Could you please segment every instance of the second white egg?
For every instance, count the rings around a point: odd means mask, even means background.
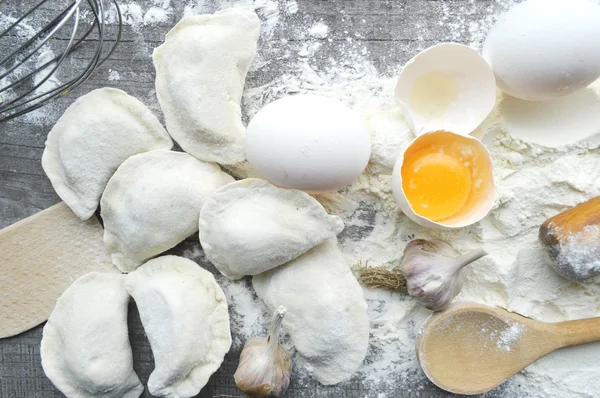
[[[249,163],[261,176],[280,187],[297,189],[312,192],[320,192],[340,189],[356,180],[367,165],[370,157],[370,135],[361,118],[354,112],[339,101],[326,97],[314,95],[294,95],[277,100],[267,105],[256,114],[247,127],[246,142],[246,153]]]
[[[526,100],[548,100],[564,96],[587,86],[600,76],[600,7],[595,1],[585,0],[529,0],[519,4],[502,16],[487,36],[483,52],[484,56],[492,66],[499,87],[511,96]]]

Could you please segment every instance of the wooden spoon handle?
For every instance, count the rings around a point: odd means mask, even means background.
[[[554,324],[556,327],[557,333],[561,338],[563,347],[587,343],[600,340],[600,318],[591,318],[585,319],[571,321],[561,322]]]

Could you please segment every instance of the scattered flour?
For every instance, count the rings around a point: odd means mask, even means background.
[[[517,324],[515,323],[505,329],[501,331],[498,337],[496,345],[497,345],[498,349],[508,352],[510,352],[514,346],[518,346],[520,338],[522,334],[525,330],[525,326],[521,324]]]
[[[585,226],[581,231],[569,235],[567,240],[558,253],[555,263],[557,270],[561,275],[570,276],[577,280],[586,279],[600,274],[600,248],[598,244],[600,241],[600,228],[596,225]]]
[[[339,237],[342,250],[349,264],[366,263],[374,265],[399,263],[405,244],[415,238],[442,239],[448,241],[458,250],[464,252],[483,246],[490,254],[465,269],[465,285],[458,299],[500,306],[539,320],[551,322],[599,315],[600,286],[593,283],[575,284],[558,276],[546,263],[537,236],[539,225],[549,217],[600,193],[600,160],[598,147],[585,142],[577,141],[558,149],[513,137],[504,122],[503,105],[507,99],[499,92],[496,108],[474,134],[488,146],[493,156],[497,197],[492,213],[479,224],[456,231],[433,231],[414,224],[398,212],[390,187],[391,169],[397,156],[414,137],[393,100],[394,75],[383,76],[378,73],[364,47],[359,42],[338,43],[342,55],[339,59],[316,63],[314,58],[319,50],[308,46],[293,66],[265,84],[247,88],[244,95],[245,112],[250,117],[266,104],[285,95],[312,92],[340,99],[363,115],[373,137],[371,164],[356,182],[341,192],[316,196],[330,212],[340,215],[347,226]],[[365,289],[372,323],[370,352],[356,379],[383,397],[397,395],[397,386],[408,392],[418,392],[424,379],[415,358],[415,336],[430,313],[404,294]],[[593,397],[600,388],[600,367],[596,364],[600,354],[600,344],[594,342],[585,349],[569,348],[545,357],[503,385],[503,397],[559,397],[570,396]],[[470,32],[473,47],[479,48],[495,17],[489,16],[477,25],[465,24],[456,30]],[[510,328],[499,340],[500,347],[510,349],[522,331]],[[278,53],[276,47],[286,48],[286,42],[258,50],[263,54]],[[500,2],[494,5],[501,13],[514,2]],[[248,166],[237,166],[238,177],[245,175]],[[583,363],[585,371],[577,373]]]
[[[310,27],[309,32],[310,36],[314,37],[315,38],[323,39],[327,37],[329,30],[328,26],[324,23],[321,21],[316,23]]]
[[[390,189],[391,169],[397,156],[414,137],[393,99],[394,79],[401,66],[375,65],[367,43],[351,31],[343,41],[333,41],[328,35],[328,27],[317,19],[306,18],[298,34],[309,35],[309,42],[294,41],[276,33],[288,24],[305,16],[295,0],[186,0],[179,2],[163,0],[121,3],[125,23],[135,30],[147,25],[174,23],[180,16],[211,12],[231,6],[255,10],[263,22],[259,52],[252,67],[244,95],[244,112],[247,120],[269,102],[290,94],[315,93],[340,99],[362,115],[372,134],[372,157],[368,168],[355,183],[340,192],[318,195],[317,199],[331,212],[343,217],[346,227],[338,239],[348,264],[367,263],[372,265],[397,264],[407,243],[414,238],[444,239],[462,253],[483,246],[490,254],[465,269],[464,287],[458,299],[503,307],[538,320],[552,322],[600,315],[600,284],[570,282],[558,276],[546,263],[537,236],[539,225],[550,216],[600,194],[600,144],[580,137],[556,147],[511,132],[511,125],[505,121],[505,109],[510,100],[499,94],[496,109],[475,133],[489,148],[493,159],[497,196],[493,210],[488,217],[476,225],[456,231],[432,231],[413,223],[398,211]],[[351,383],[371,391],[379,398],[418,394],[426,380],[416,360],[415,339],[421,326],[431,313],[405,294],[365,288],[371,322],[370,348],[367,359]],[[600,342],[584,346],[565,349],[542,358],[502,386],[503,397],[595,397],[600,389]],[[405,50],[407,59],[435,42],[458,40],[480,50],[486,33],[499,14],[518,1],[511,0],[488,1],[476,23],[467,17],[481,11],[480,2],[466,1],[453,7],[444,2],[430,2],[441,9],[439,37],[418,37],[416,44]],[[253,291],[249,280],[232,281],[216,276],[229,301],[235,348],[239,348],[248,337],[264,334],[270,315]],[[510,329],[499,340],[501,346],[514,344],[521,332]],[[206,261],[196,243],[182,254],[198,261]],[[252,174],[246,163],[229,168],[238,177]],[[298,385],[312,382],[296,368],[294,378]],[[319,55],[327,45],[338,55],[324,59]],[[48,115],[35,112],[25,117],[33,121]],[[107,21],[116,22],[116,13],[108,9]],[[117,71],[109,71],[109,81],[119,80]],[[45,112],[54,112],[51,104]]]
[[[0,94],[0,102],[7,102],[14,99],[23,94],[31,87],[30,84],[37,85],[41,85],[28,95],[26,99],[31,99],[35,96],[46,93],[62,84],[56,73],[51,74],[53,64],[35,73],[32,77],[25,80],[23,84],[18,84],[10,88],[3,90]],[[0,66],[0,75],[8,74],[0,80],[0,89],[6,87],[27,76],[36,69],[41,67],[50,60],[55,57],[55,53],[49,44],[45,44],[28,59],[24,61],[19,67],[12,69],[14,64],[7,62]],[[9,35],[0,40],[0,46],[10,46],[21,45],[33,36],[37,34],[41,28],[38,26],[40,22],[30,19],[36,16],[34,12],[32,17],[23,19],[12,31],[16,33],[17,39],[16,41]],[[0,32],[8,28],[8,26],[16,22],[17,18],[11,16],[5,15],[0,11]],[[19,53],[22,61],[22,56],[29,53],[26,51]],[[18,103],[25,103],[24,98]]]
[[[109,69],[108,74],[108,80],[112,82],[113,81],[117,81],[121,79],[120,74],[115,70]]]
[[[289,0],[286,4],[285,2],[285,7],[284,9],[286,13],[290,14],[294,14],[298,12],[299,8],[297,2],[294,0]]]
[[[136,30],[143,26],[165,23],[169,21],[173,11],[170,0],[153,0],[149,1],[130,2],[126,3],[119,2],[119,6],[121,13],[123,24],[130,26]],[[105,12],[106,14],[105,19],[108,23],[115,24],[118,20],[118,15],[115,7],[108,7]]]

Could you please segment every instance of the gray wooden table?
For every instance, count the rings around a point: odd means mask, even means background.
[[[323,60],[336,55],[336,42],[344,40],[348,32],[356,32],[368,50],[369,57],[380,72],[391,75],[397,72],[404,63],[421,49],[441,41],[456,41],[468,44],[482,39],[476,28],[506,7],[509,1],[475,0],[434,1],[429,0],[298,0],[299,12],[280,15],[280,21],[273,33],[272,40],[287,39],[291,49],[298,51],[307,37],[296,34],[309,22],[323,20],[329,27],[331,41],[326,41],[318,54]],[[150,26],[124,26],[123,39],[112,59],[108,61],[84,84],[69,95],[56,101],[47,108],[47,117],[23,117],[0,125],[0,229],[57,203],[59,199],[42,169],[40,161],[47,133],[64,110],[75,98],[93,89],[105,86],[117,87],[141,99],[159,116],[160,112],[154,93],[154,70],[150,56],[152,49],[162,43],[165,33],[183,16],[184,2],[172,0],[173,11],[166,22]],[[0,398],[43,398],[63,396],[45,376],[41,368],[39,348],[42,330],[41,325],[16,337],[0,340]],[[367,386],[357,376],[350,381],[333,387],[324,387],[311,380],[292,381],[287,397],[374,397],[381,391],[369,391]],[[134,304],[130,304],[129,327],[135,362],[134,367],[145,386],[153,367],[153,357]],[[239,349],[233,349],[226,357],[223,365],[213,376],[198,397],[241,396],[233,381],[232,375],[237,365]],[[398,389],[389,392],[389,396],[404,397],[441,397],[450,395],[438,389],[425,379],[422,374],[416,373],[408,380],[398,380]],[[246,86],[253,87],[267,82],[294,60],[290,58],[272,59],[268,66],[250,73]],[[0,11],[6,6],[13,10],[25,9],[38,1],[30,0],[1,2]],[[171,252],[176,254],[200,246],[195,239],[189,239]],[[490,392],[487,396],[516,396],[501,389]],[[214,272],[214,268],[201,255],[194,260]],[[109,80],[109,69],[119,73],[121,80]],[[211,11],[218,6],[209,0],[204,2],[206,8]],[[7,48],[0,47],[0,59]],[[143,396],[150,397],[146,390]]]

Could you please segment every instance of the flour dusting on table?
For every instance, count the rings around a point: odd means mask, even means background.
[[[218,2],[188,1],[184,13],[211,12],[231,5],[256,10],[264,24],[258,51],[244,94],[243,105],[246,121],[266,104],[285,95],[301,93],[317,93],[343,101],[362,115],[372,134],[372,153],[370,165],[355,183],[338,193],[318,195],[317,199],[331,212],[342,217],[347,226],[338,239],[348,264],[393,265],[399,262],[405,245],[414,238],[447,240],[459,251],[464,252],[483,246],[490,254],[465,269],[465,285],[458,299],[500,306],[533,318],[550,322],[599,315],[596,310],[600,287],[594,283],[574,284],[559,277],[544,261],[543,250],[536,239],[539,225],[549,217],[600,193],[600,159],[597,147],[581,143],[554,148],[526,142],[511,136],[503,121],[503,95],[499,93],[495,110],[475,133],[492,152],[498,197],[490,215],[480,223],[457,231],[432,231],[415,224],[398,212],[390,187],[391,171],[397,156],[414,137],[393,99],[396,74],[401,66],[382,74],[376,67],[366,45],[353,32],[337,32],[318,18],[305,18],[304,43],[270,39],[287,17],[294,18],[302,14],[302,8],[294,2],[258,0],[245,0],[233,3],[223,0]],[[420,327],[430,313],[405,294],[365,289],[371,322],[371,342],[367,359],[353,379],[383,397],[396,395],[393,391],[417,389],[425,380],[415,356],[415,339]],[[600,390],[600,344],[595,343],[582,350],[578,347],[551,354],[504,384],[504,395],[538,397],[591,396]],[[231,305],[234,346],[240,347],[246,338],[260,334],[265,330],[269,315],[263,304],[256,298],[248,281],[233,282],[220,278]],[[477,23],[467,23],[463,16],[473,9],[469,2],[458,11],[445,7],[439,21],[449,29],[447,37],[435,37],[436,42],[467,37],[472,46],[479,49],[497,14],[509,8],[514,0],[490,3],[490,14]],[[292,67],[276,71],[274,79],[256,84],[253,77],[279,59],[286,59]],[[496,338],[498,348],[511,350],[523,330],[510,327]],[[229,168],[238,177],[254,175],[246,163]],[[323,46],[335,46],[340,56],[323,60],[320,56]],[[308,378],[301,369],[295,368],[294,376],[300,385]],[[429,45],[425,40],[408,58]],[[332,41],[341,35],[346,39]]]
[[[282,71],[278,78],[263,85],[247,88],[244,96],[246,113],[250,117],[267,103],[289,94],[314,92],[342,100],[363,115],[373,137],[373,151],[370,165],[357,182],[341,192],[316,196],[327,209],[343,218],[347,228],[340,234],[340,245],[349,264],[393,265],[399,262],[405,245],[413,238],[444,239],[463,252],[482,246],[491,254],[465,269],[465,286],[458,299],[500,306],[540,320],[550,322],[598,315],[597,308],[600,287],[594,283],[574,284],[559,277],[544,261],[543,251],[537,240],[538,227],[545,219],[600,193],[600,160],[597,147],[577,143],[557,149],[534,144],[514,138],[503,124],[502,104],[506,97],[499,93],[495,110],[475,133],[489,148],[493,157],[497,196],[493,211],[482,223],[457,231],[432,231],[417,225],[398,213],[390,188],[391,169],[397,156],[414,137],[393,100],[394,75],[379,75],[365,48],[348,34],[349,41],[336,42],[345,56],[316,66],[319,47],[306,46],[292,69]],[[405,294],[365,289],[372,324],[371,346],[367,359],[356,376],[384,397],[392,385],[414,379],[423,378],[415,354],[415,336],[429,313]],[[505,384],[505,396],[553,397],[576,396],[593,396],[600,388],[599,373],[600,344],[594,343],[584,351],[578,348],[563,350],[544,358]],[[524,330],[515,325],[496,337],[499,349],[512,350]],[[490,17],[472,29],[472,46],[479,47],[494,19]],[[259,48],[259,60],[290,51],[285,43],[277,43]],[[578,356],[565,354],[570,350],[578,350]],[[504,2],[503,10],[514,2]]]
[[[318,195],[317,199],[331,212],[343,218],[346,227],[339,237],[340,245],[348,264],[397,265],[407,242],[416,238],[445,240],[462,253],[482,246],[490,254],[464,269],[465,285],[457,299],[499,306],[542,321],[553,322],[599,315],[600,285],[594,282],[574,283],[559,277],[545,261],[542,248],[537,239],[538,228],[547,218],[600,194],[600,152],[598,145],[586,138],[563,145],[541,145],[539,135],[530,141],[516,123],[505,124],[504,111],[511,100],[499,93],[495,110],[473,134],[482,140],[492,154],[497,195],[492,212],[481,223],[456,231],[433,231],[417,225],[399,213],[390,188],[391,171],[397,156],[414,137],[393,98],[396,77],[402,65],[376,66],[367,41],[356,32],[340,31],[317,15],[304,15],[301,2],[290,0],[151,0],[120,2],[125,24],[135,32],[147,25],[173,25],[180,16],[211,12],[231,6],[255,10],[263,22],[258,54],[251,68],[243,99],[243,108],[246,121],[267,103],[290,94],[316,93],[343,101],[362,115],[372,135],[372,156],[368,168],[354,184],[337,193]],[[421,326],[430,313],[407,295],[380,290],[365,289],[371,323],[370,347],[367,359],[349,384],[357,384],[381,398],[398,396],[398,391],[417,394],[426,380],[416,360],[415,339]],[[564,349],[541,359],[503,385],[501,395],[508,397],[594,397],[600,390],[600,342],[583,346]],[[473,1],[462,2],[460,6],[441,5],[439,38],[422,36],[407,49],[398,44],[397,52],[407,51],[406,60],[436,42],[459,40],[480,50],[486,34],[498,15],[519,1],[501,0],[489,2],[484,15],[475,23],[464,17],[478,10]],[[249,279],[230,281],[220,275],[216,278],[227,296],[230,309],[234,348],[240,349],[247,338],[264,334],[271,314],[256,296]],[[510,328],[498,337],[498,347],[511,349],[523,331]],[[52,105],[26,116],[33,122],[42,119],[55,110]],[[239,177],[253,174],[245,163],[228,168]],[[197,244],[182,255],[201,261],[206,261]],[[293,378],[298,385],[313,382],[296,366]],[[106,71],[110,82],[117,83],[124,71]],[[587,90],[600,101],[600,81]],[[290,21],[296,22],[289,36],[281,33]],[[338,56],[323,57],[323,48],[333,49]],[[266,81],[260,76],[271,67],[273,78]],[[355,18],[366,25],[366,20],[340,12],[339,18]],[[152,43],[139,47],[140,52],[151,53]],[[109,10],[108,20],[116,21],[116,14]],[[276,69],[277,62],[285,62],[286,68]],[[516,126],[517,134],[510,133]]]

